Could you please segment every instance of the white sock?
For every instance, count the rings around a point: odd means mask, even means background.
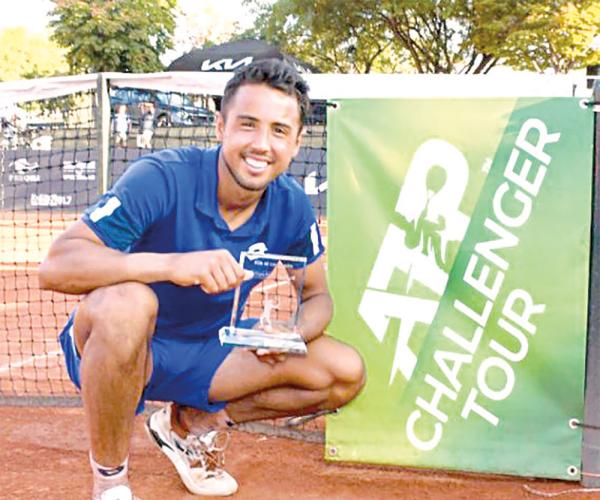
[[[91,451],[90,451],[89,455],[91,467],[93,472],[94,494],[99,493],[109,488],[123,484],[128,484],[128,458],[120,465],[116,467],[107,467],[97,463],[93,458]]]

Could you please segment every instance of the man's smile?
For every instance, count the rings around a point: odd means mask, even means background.
[[[269,166],[269,162],[267,160],[254,158],[250,157],[244,157],[244,161],[249,168],[252,173],[261,173]]]

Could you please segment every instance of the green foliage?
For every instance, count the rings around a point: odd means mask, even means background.
[[[531,8],[524,22],[507,37],[509,49],[506,54],[507,62],[518,69],[538,71],[550,69],[557,73],[565,73],[571,70],[600,63],[600,50],[591,47],[594,36],[600,34],[600,3],[596,0],[585,2],[555,2],[552,6],[548,2],[538,3]]]
[[[592,37],[600,31],[599,0],[581,0],[576,2],[564,0],[356,0],[278,0],[274,3],[263,0],[245,0],[258,15],[256,27],[243,35],[264,39],[276,44],[283,50],[317,66],[322,71],[357,72],[392,72],[409,67],[420,73],[486,73],[500,61],[521,69],[564,71],[586,65],[598,58],[589,48]]]
[[[61,46],[67,49],[67,60],[73,73],[117,71],[122,72],[149,72],[162,70],[163,66],[158,57],[172,46],[172,37],[175,27],[175,14],[176,0],[54,0],[55,6],[51,13],[53,17],[49,25],[54,29],[53,39]]]
[[[242,37],[265,39],[278,46],[284,51],[312,64],[322,72],[348,72],[367,73],[373,71],[398,71],[407,58],[401,51],[393,50],[394,40],[383,24],[382,20],[359,8],[360,2],[350,2],[343,0],[280,0],[274,3],[248,0],[244,3],[253,9],[257,17],[254,29],[242,34]]]
[[[55,44],[50,42],[42,35],[29,34],[24,28],[10,28],[0,32],[0,81],[8,81],[31,78],[54,76],[68,73],[68,66],[63,55],[64,51]]]

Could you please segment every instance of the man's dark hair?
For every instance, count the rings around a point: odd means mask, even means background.
[[[309,88],[307,84],[297,71],[287,62],[277,59],[263,59],[252,63],[237,70],[234,75],[227,83],[221,103],[221,111],[225,114],[228,103],[235,95],[240,86],[247,84],[265,84],[296,98],[299,105],[301,126],[303,125],[310,111],[310,102],[308,96],[308,92]]]

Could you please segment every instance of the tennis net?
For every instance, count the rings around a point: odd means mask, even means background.
[[[77,405],[81,403],[66,373],[56,336],[81,297],[40,290],[37,278],[37,268],[54,239],[123,174],[133,160],[155,150],[194,144],[203,148],[218,144],[214,132],[214,112],[219,106],[221,84],[205,86],[200,80],[182,90],[183,77],[158,84],[156,75],[141,75],[107,78],[102,75],[31,80],[27,85],[0,86],[0,297],[0,405]],[[326,128],[323,102],[318,102],[305,132],[304,144],[288,171],[310,196],[324,235],[326,235],[326,175],[325,170]],[[270,284],[269,295],[273,295],[278,288]],[[193,93],[190,88],[201,89],[201,93]],[[254,300],[261,300],[257,290]]]

